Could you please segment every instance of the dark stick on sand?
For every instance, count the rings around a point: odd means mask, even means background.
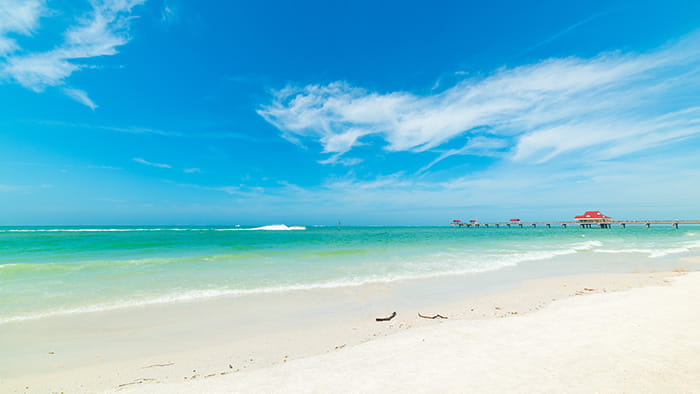
[[[376,318],[377,323],[378,322],[383,321],[389,321],[393,319],[397,314],[396,312],[393,312],[390,316],[382,318]]]
[[[437,314],[433,316],[428,316],[422,315],[419,313],[418,312],[418,316],[422,318],[429,319],[437,319],[435,318],[444,319],[448,319],[448,317]]]

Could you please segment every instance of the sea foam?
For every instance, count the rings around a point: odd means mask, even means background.
[[[222,287],[218,288],[198,289],[141,299],[123,299],[118,301],[88,305],[82,307],[58,309],[46,312],[18,315],[0,318],[0,324],[18,321],[32,320],[56,316],[97,312],[179,302],[185,302],[229,296],[249,296],[267,294],[354,287],[377,284],[387,284],[402,281],[435,278],[495,271],[508,267],[512,267],[524,262],[545,260],[560,256],[578,253],[601,245],[600,241],[586,241],[572,244],[567,248],[545,251],[531,251],[499,256],[482,256],[483,264],[473,264],[462,268],[454,267],[434,271],[398,272],[380,275],[355,276],[344,279],[338,279],[309,283],[269,286],[246,289]]]

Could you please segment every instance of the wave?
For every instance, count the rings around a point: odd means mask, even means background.
[[[688,252],[690,250],[687,248],[680,248],[658,249],[642,249],[633,248],[629,249],[596,249],[592,251],[598,253],[617,254],[630,253],[634,253],[647,254],[651,258],[656,258],[663,257],[668,255]]]
[[[690,252],[691,249],[700,248],[700,241],[695,241],[691,242],[686,242],[677,247],[661,249],[640,248],[618,249],[594,249],[593,252],[600,253],[618,254],[625,253],[634,253],[647,254],[651,258],[657,258],[675,254]]]
[[[76,308],[59,310],[48,312],[0,318],[0,324],[17,321],[32,320],[55,316],[97,312],[161,304],[192,301],[227,296],[244,296],[301,291],[355,287],[377,284],[387,284],[401,281],[425,279],[496,271],[508,267],[515,266],[523,262],[545,260],[559,256],[573,254],[600,246],[600,241],[587,241],[576,244],[566,249],[546,251],[533,251],[509,255],[495,258],[484,256],[488,260],[488,264],[466,268],[454,268],[443,270],[398,273],[385,276],[376,276],[358,277],[313,283],[271,286],[248,289],[233,289],[229,288],[207,289],[200,289],[139,300],[123,300],[111,303],[105,303]]]
[[[300,226],[292,226],[290,227],[283,224],[278,224],[280,225],[270,225],[259,227],[248,229],[242,229],[245,230],[252,231],[256,230],[273,231],[287,231],[300,230],[304,230],[307,228]]]
[[[136,232],[159,231],[211,231],[216,229],[208,228],[111,228],[107,229],[95,228],[87,228],[83,229],[2,229],[0,232],[5,233],[22,233],[45,232]]]
[[[259,227],[249,228],[222,228],[214,229],[214,231],[275,231],[306,230],[306,227],[300,226],[289,226],[282,224],[277,224],[275,225],[268,225]]]
[[[287,226],[283,224],[276,225],[269,225],[251,228],[242,228],[238,227],[234,228],[93,228],[71,229],[59,229],[55,228],[47,229],[0,229],[0,233],[24,233],[47,232],[146,232],[169,231],[246,231],[267,230],[276,231],[299,230],[305,230],[306,228],[302,226]]]

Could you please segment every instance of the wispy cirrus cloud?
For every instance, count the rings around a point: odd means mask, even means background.
[[[357,146],[382,141],[383,150],[420,152],[439,148],[448,142],[464,139],[466,144],[463,149],[443,151],[438,160],[457,154],[490,154],[504,150],[503,144],[507,141],[508,159],[519,162],[545,162],[561,157],[582,154],[588,159],[602,160],[679,141],[699,133],[700,111],[696,110],[693,92],[700,88],[700,33],[694,33],[670,45],[645,53],[610,52],[588,59],[574,57],[549,59],[533,64],[498,69],[486,77],[466,79],[439,93],[423,95],[406,92],[373,92],[341,81],[324,85],[290,86],[273,92],[272,102],[259,108],[258,113],[281,131],[283,137],[295,143],[317,142],[330,157],[323,162],[332,163]],[[469,145],[477,136],[480,147]]]
[[[20,186],[14,185],[6,185],[0,184],[0,192],[16,191],[17,190],[21,187]]]
[[[532,46],[526,49],[518,55],[518,57],[523,55],[534,50],[544,46],[558,39],[576,29],[600,17],[608,14],[608,12],[601,12],[589,16],[577,22],[554,34]]]
[[[164,0],[161,9],[161,24],[167,28],[179,21],[179,16],[178,7],[171,2],[172,1]]]
[[[163,181],[178,187],[225,193],[229,195],[234,195],[245,198],[259,198],[265,190],[264,188],[258,186],[238,185],[210,186],[197,184],[176,182],[169,180]]]
[[[87,168],[94,169],[98,169],[117,170],[121,170],[124,168],[120,167],[111,166],[101,165],[88,165]]]
[[[19,49],[16,39],[9,36],[13,34],[18,35],[30,36],[38,26],[40,17],[47,14],[47,9],[43,0],[3,0],[0,4],[0,57],[9,54]]]
[[[241,132],[229,131],[224,129],[220,130],[202,131],[200,127],[192,128],[187,131],[179,131],[148,127],[136,126],[117,126],[101,125],[60,121],[54,121],[43,120],[32,122],[44,125],[82,129],[99,130],[130,134],[149,134],[166,137],[197,139],[208,140],[236,140],[251,143],[269,143],[278,142],[278,139],[264,139]]]
[[[16,185],[0,184],[0,192],[27,192],[31,190],[38,189],[44,189],[53,187],[54,186],[49,184],[33,185]]]
[[[0,80],[12,81],[36,92],[41,92],[50,87],[66,85],[68,79],[74,72],[87,67],[77,61],[116,54],[118,47],[126,44],[131,39],[128,32],[132,9],[147,0],[95,0],[90,2],[91,8],[87,13],[77,18],[74,24],[67,27],[54,48],[45,52],[25,50],[14,40],[7,37],[7,33],[16,33],[28,36],[38,29],[40,16],[52,14],[43,0],[6,0],[0,6],[0,55],[5,54],[4,59],[0,60]],[[93,109],[97,107],[85,91],[66,87],[63,92],[73,99]]]
[[[162,163],[158,163],[149,161],[142,158],[133,158],[132,160],[135,162],[145,165],[160,168],[165,168],[169,169],[173,167],[172,166],[168,164]]]
[[[85,91],[79,89],[69,88],[64,88],[63,90],[66,95],[76,101],[89,107],[90,109],[95,110],[98,106],[90,99]]]

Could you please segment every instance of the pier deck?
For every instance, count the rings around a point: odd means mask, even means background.
[[[643,225],[648,228],[653,224],[668,224],[677,229],[680,224],[700,225],[700,220],[612,220],[598,223],[583,223],[575,221],[555,221],[533,222],[517,221],[519,222],[485,222],[481,223],[465,222],[455,222],[449,223],[453,226],[460,227],[521,227],[532,227],[543,226],[549,228],[552,226],[560,226],[564,228],[568,226],[574,226],[584,228],[598,227],[603,228],[609,228],[613,225],[616,224],[623,228],[627,225]]]

